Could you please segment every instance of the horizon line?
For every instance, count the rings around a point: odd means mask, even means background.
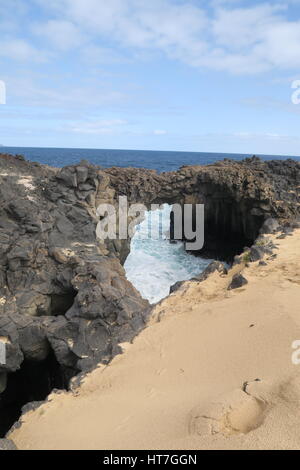
[[[123,151],[143,152],[178,153],[191,153],[200,154],[223,155],[231,155],[254,156],[281,157],[300,158],[300,155],[280,154],[268,154],[252,152],[243,153],[241,152],[222,152],[200,151],[178,150],[166,150],[146,149],[108,148],[81,147],[57,147],[53,146],[49,147],[31,146],[20,146],[6,145],[0,144],[0,154],[2,148],[30,149],[44,149],[81,150],[92,150]]]

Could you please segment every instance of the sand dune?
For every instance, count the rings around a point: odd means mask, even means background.
[[[76,394],[66,393],[51,396],[49,402],[24,416],[22,426],[10,436],[20,449],[268,449],[300,449],[300,367],[292,363],[292,343],[300,337],[300,229],[284,240],[275,240],[278,245],[277,257],[263,266],[253,263],[244,269],[244,275],[250,283],[242,288],[232,291],[227,290],[233,272],[223,277],[215,273],[202,283],[187,283],[179,290],[156,306],[149,326],[137,337],[132,345],[124,344],[124,354],[116,357],[108,367],[101,366],[90,374]],[[236,265],[234,271],[242,268]]]

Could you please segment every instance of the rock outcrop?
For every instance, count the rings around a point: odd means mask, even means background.
[[[46,397],[53,387],[64,387],[74,375],[90,369],[100,362],[109,362],[114,355],[121,351],[119,344],[132,339],[144,326],[149,305],[126,279],[124,270],[117,257],[103,252],[96,240],[95,230],[97,222],[95,207],[95,199],[108,179],[105,174],[87,163],[59,170],[30,163],[11,156],[0,156],[0,165],[0,339],[6,350],[6,363],[0,365],[0,432],[1,428],[1,409],[9,410],[13,401],[24,405],[19,394],[31,401]],[[36,370],[38,363],[48,370],[48,377],[41,376]],[[33,381],[42,391],[42,396],[35,395],[30,387]]]
[[[167,203],[192,204],[205,204],[205,245],[201,253],[210,257],[231,260],[236,253],[241,252],[244,246],[250,246],[257,237],[264,222],[268,219],[276,219],[275,225],[287,221],[294,220],[299,216],[300,206],[299,190],[300,186],[300,163],[290,159],[283,161],[263,161],[256,157],[252,157],[240,162],[226,159],[211,165],[203,166],[183,167],[175,172],[158,174],[154,171],[131,168],[113,168],[105,170],[116,195],[127,195],[131,203],[141,202],[146,205]],[[265,230],[269,228],[267,223]]]
[[[152,170],[115,168],[105,169],[91,165],[86,161],[60,169],[25,161],[22,157],[0,155],[0,338],[6,349],[6,363],[0,365],[0,414],[8,399],[7,394],[14,371],[30,370],[31,365],[41,364],[48,369],[48,376],[44,378],[42,387],[46,396],[54,386],[65,386],[71,377],[92,368],[99,362],[108,363],[114,355],[121,351],[120,343],[131,340],[145,325],[150,306],[127,280],[122,266],[130,250],[130,240],[112,240],[102,243],[96,238],[97,208],[102,202],[117,205],[119,196],[127,195],[129,203],[144,203],[148,208],[152,204],[173,203],[205,203],[205,246],[201,253],[212,254],[222,259],[230,257],[253,243],[265,221],[271,218],[279,225],[296,219],[300,212],[300,164],[292,160],[265,162],[255,158],[239,162],[229,160],[206,166],[183,167],[175,172],[159,174]],[[29,402],[32,390],[27,393]]]
[[[0,439],[0,450],[17,450],[17,448],[13,442],[11,440],[7,439]]]
[[[247,279],[241,274],[240,273],[236,273],[232,278],[230,285],[228,286],[228,290],[231,290],[236,289],[242,287],[248,283]]]

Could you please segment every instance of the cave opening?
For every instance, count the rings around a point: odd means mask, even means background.
[[[198,250],[188,251],[195,256],[222,261],[232,265],[235,256],[241,254],[246,247],[251,247],[258,235],[264,220],[264,216],[254,216],[251,212],[251,208],[245,207],[241,204],[237,204],[235,200],[221,200],[211,199],[208,201],[202,201],[204,208],[204,218],[203,222],[204,232],[204,243],[202,248]],[[193,232],[197,227],[196,203],[192,203],[192,218],[191,223]],[[170,223],[171,239],[175,239],[174,234],[174,215],[171,211],[170,218]],[[184,221],[184,216],[182,219],[182,231],[183,235],[181,241],[186,242],[187,240],[184,236],[185,232]],[[185,209],[183,204],[183,214]],[[194,239],[188,241],[194,241]]]
[[[213,197],[194,196],[187,201],[191,208],[191,231],[195,232],[200,223],[197,219],[198,211],[195,204],[200,204],[204,205],[202,225],[204,236],[204,243],[202,249],[187,250],[187,240],[191,244],[195,239],[185,239],[186,230],[185,221],[186,199],[180,199],[163,203],[159,197],[154,203],[160,205],[160,209],[151,210],[151,206],[145,214],[144,220],[136,226],[136,231],[131,241],[130,252],[124,265],[127,277],[141,294],[145,298],[151,303],[156,303],[169,294],[171,286],[179,281],[187,280],[200,275],[210,262],[217,260],[232,265],[235,255],[240,255],[247,247],[251,247],[258,235],[264,220],[263,216],[253,213],[251,206],[229,197],[224,198],[222,193],[215,192]],[[174,205],[180,206],[181,210],[181,232],[181,237],[174,237]],[[159,232],[160,236],[152,236],[153,227],[155,234]],[[164,236],[168,231],[168,237]]]
[[[224,260],[231,264],[235,256],[240,254],[244,251],[245,247],[251,247],[258,236],[264,221],[264,216],[253,213],[253,208],[249,205],[242,201],[238,202],[231,198],[223,199],[211,198],[205,205],[205,242],[203,252],[208,255],[220,260]]]
[[[22,408],[29,403],[34,402],[44,401],[51,392],[55,389],[64,390],[68,390],[68,381],[69,377],[58,362],[52,349],[47,358],[43,361],[38,362],[25,360],[21,365],[20,369],[7,375],[7,381],[5,390],[0,395],[0,438],[4,438],[13,425],[18,421],[22,413]]]

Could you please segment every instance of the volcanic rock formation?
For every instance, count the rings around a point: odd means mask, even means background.
[[[252,245],[265,221],[272,218],[284,225],[300,215],[300,164],[292,160],[263,162],[257,158],[247,159],[241,162],[227,160],[206,166],[183,167],[175,172],[159,174],[152,170],[129,168],[100,168],[83,161],[79,164],[58,169],[26,161],[21,156],[0,155],[0,340],[6,344],[6,364],[0,364],[0,436],[1,432],[1,412],[18,403],[21,408],[26,402],[45,398],[52,389],[67,387],[71,377],[91,369],[99,362],[108,363],[115,354],[121,352],[120,343],[131,340],[145,326],[151,306],[127,280],[122,266],[130,250],[130,239],[101,242],[96,238],[97,208],[101,203],[110,203],[117,206],[119,196],[126,195],[129,203],[144,203],[148,208],[152,204],[201,203],[205,204],[205,245],[200,254],[213,256],[220,259],[231,259],[245,247]],[[12,419],[11,415],[2,419],[3,423]],[[35,393],[37,385],[41,393]]]

